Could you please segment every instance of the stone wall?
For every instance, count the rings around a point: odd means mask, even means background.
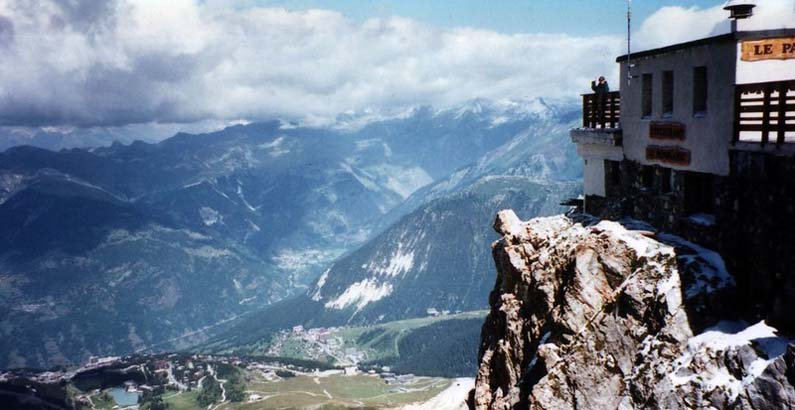
[[[706,247],[719,251],[725,259],[728,268],[736,277],[741,294],[740,309],[749,320],[765,318],[780,328],[795,331],[795,316],[786,310],[787,300],[795,300],[795,158],[758,152],[732,151],[730,155],[731,173],[725,177],[708,174],[695,175],[703,182],[703,190],[688,185],[688,178],[693,178],[692,173],[674,170],[668,171],[659,166],[644,166],[629,160],[605,164],[605,176],[606,198],[589,196],[585,200],[585,212],[605,219],[619,219],[627,217],[643,220],[664,231],[671,232]],[[705,217],[693,217],[691,201],[702,190],[706,195],[706,202],[701,204],[714,218],[714,223]]]
[[[795,317],[792,313],[791,304],[795,297],[795,216],[795,158],[754,152],[734,151],[731,155],[732,174],[727,180],[726,188],[719,197],[718,218],[720,229],[719,246],[730,271],[737,272],[738,289],[746,289],[745,302],[756,317],[764,317],[779,326],[785,326],[790,330],[795,330]]]

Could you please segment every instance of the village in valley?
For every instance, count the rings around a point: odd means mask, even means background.
[[[157,410],[206,409],[210,410],[258,409],[307,407],[316,408],[400,408],[406,405],[420,405],[431,400],[445,400],[449,396],[461,402],[474,382],[472,378],[454,378],[450,375],[418,376],[412,373],[427,374],[423,368],[412,362],[410,343],[416,331],[482,319],[486,311],[452,312],[428,308],[427,316],[371,326],[310,328],[298,325],[275,333],[253,344],[235,347],[207,346],[214,353],[178,352],[124,356],[92,357],[82,365],[59,366],[48,370],[13,369],[0,373],[0,392],[37,405],[36,409],[40,408]]]
[[[0,374],[0,382],[5,390],[14,391],[21,395],[29,395],[43,401],[81,409],[110,409],[149,410],[205,408],[210,409],[235,409],[250,403],[260,403],[256,408],[279,408],[283,403],[332,404],[347,406],[378,405],[397,405],[430,399],[451,386],[451,380],[445,379],[393,374],[388,367],[374,368],[363,371],[356,366],[334,367],[310,361],[232,356],[172,353],[166,355],[92,358],[85,365],[71,369],[62,368],[41,372],[26,370],[13,370]],[[293,329],[294,332],[321,339],[326,329]],[[357,359],[357,355],[352,353],[347,359]]]

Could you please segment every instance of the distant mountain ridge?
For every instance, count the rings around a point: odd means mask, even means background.
[[[382,224],[389,227],[356,250],[336,260],[307,293],[251,315],[206,346],[209,351],[231,351],[248,352],[266,340],[272,331],[299,324],[310,327],[370,324],[423,316],[429,311],[467,311],[487,307],[489,292],[493,284],[493,266],[489,245],[497,238],[490,227],[496,212],[506,208],[514,209],[523,216],[553,215],[565,211],[559,202],[579,195],[581,170],[573,147],[565,137],[573,124],[554,121],[522,130],[504,143],[485,154],[478,161],[418,190],[383,219]],[[414,209],[401,216],[400,209]]]
[[[120,144],[129,144],[137,140],[141,140],[145,142],[155,142],[159,139],[122,127],[77,129],[71,130],[60,130],[47,128],[11,127],[0,127],[0,152],[13,147],[25,145],[56,151],[64,149],[81,148],[91,148],[109,146],[115,143]]]
[[[75,149],[56,152],[30,147],[14,147],[0,154],[0,334],[0,366],[48,366],[94,355],[115,354],[141,349],[185,347],[201,341],[235,324],[234,318],[248,315],[286,297],[308,291],[325,266],[432,199],[416,199],[420,189],[450,178],[452,173],[486,161],[482,157],[513,141],[529,129],[557,133],[571,114],[565,107],[553,109],[540,103],[531,110],[514,107],[515,117],[503,115],[507,110],[481,102],[456,110],[417,109],[406,117],[371,123],[353,131],[286,127],[281,121],[232,126],[218,132],[194,135],[180,134],[156,144],[137,142],[85,150]],[[571,148],[557,138],[542,162],[531,162],[529,169],[512,168],[511,172],[529,180],[549,180],[549,176],[534,175],[536,165],[548,170],[565,161]],[[494,211],[472,203],[484,216]]]

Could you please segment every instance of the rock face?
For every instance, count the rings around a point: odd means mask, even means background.
[[[637,222],[621,223],[563,216],[535,219],[523,224],[511,211],[501,211],[493,227],[504,237],[492,246],[497,269],[497,282],[490,296],[491,310],[483,326],[476,384],[468,402],[473,409],[687,409],[695,408],[764,409],[795,408],[795,346],[762,321],[750,326],[744,322],[724,320],[731,317],[734,283],[718,254],[670,235],[655,233],[651,227]]]

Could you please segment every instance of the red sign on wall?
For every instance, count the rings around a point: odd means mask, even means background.
[[[685,125],[677,122],[660,122],[654,121],[649,123],[649,137],[653,139],[666,140],[683,140],[686,138]]]
[[[688,166],[691,162],[691,156],[690,151],[680,147],[672,146],[663,146],[649,145],[646,149],[646,159],[650,161],[655,161],[682,166]]]

